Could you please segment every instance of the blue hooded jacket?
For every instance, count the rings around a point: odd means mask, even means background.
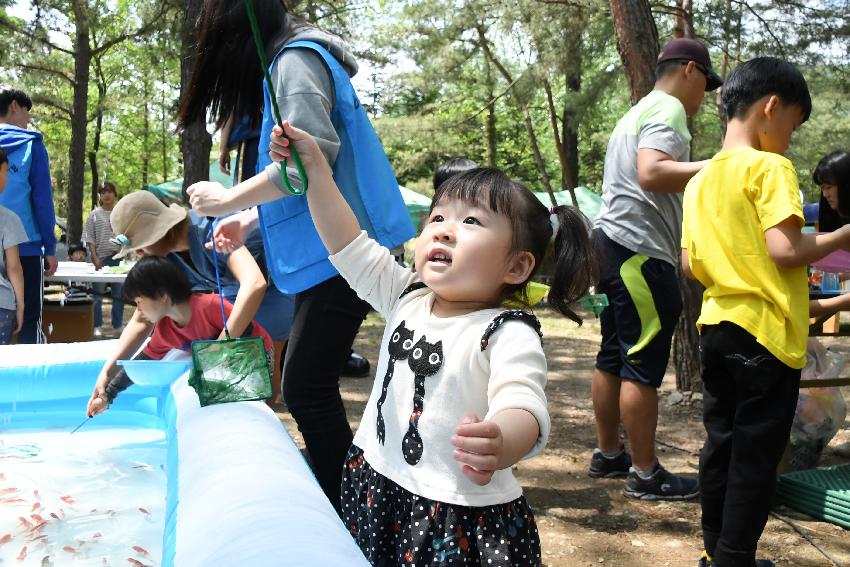
[[[54,256],[56,247],[54,228],[56,223],[48,155],[40,133],[8,124],[0,124],[0,146],[6,151],[9,162],[9,170],[6,188],[0,195],[0,204],[17,214],[23,224],[29,240],[19,246],[20,256]]]

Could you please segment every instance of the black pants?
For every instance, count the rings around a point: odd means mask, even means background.
[[[337,276],[296,295],[294,318],[285,357],[283,375],[283,397],[289,411],[295,420],[303,437],[313,471],[321,487],[339,513],[342,468],[353,437],[339,390],[339,376],[348,357],[356,334],[369,309],[369,305],[358,298],[341,276]]]
[[[703,538],[706,551],[714,558],[719,567],[754,567],[756,547],[765,525],[775,492],[776,470],[788,440],[797,400],[801,370],[787,367],[742,328],[730,323],[702,327],[700,344],[704,398],[704,424],[707,436],[700,460],[700,478]]]
[[[41,256],[20,256],[23,274],[24,288],[24,300],[25,304],[23,325],[17,339],[18,344],[33,344],[46,342],[42,327],[43,280],[44,270]]]

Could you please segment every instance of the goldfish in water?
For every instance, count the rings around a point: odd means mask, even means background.
[[[135,567],[149,567],[142,563],[142,562],[132,558],[127,558],[128,563],[129,563]]]
[[[0,489],[0,495],[4,495],[13,493],[18,492],[18,488],[14,487],[10,487],[8,488]]]
[[[30,521],[23,517],[19,517],[19,522],[23,527],[27,529],[31,529],[33,525]]]
[[[27,546],[24,546],[20,551],[19,555],[15,558],[19,561],[23,561],[26,557],[27,553]]]
[[[71,505],[75,503],[75,499],[69,495],[62,495],[64,496],[60,496],[60,501],[61,500]]]
[[[46,521],[43,521],[36,524],[31,528],[30,527],[30,532],[34,532],[38,531],[44,527],[47,523]]]
[[[56,513],[52,512],[51,511],[50,516],[53,518],[57,520],[59,520],[60,519],[58,515]]]
[[[78,550],[73,547],[69,546],[64,546],[62,549],[67,552],[69,553],[76,554]]]
[[[9,532],[1,537],[0,538],[0,545],[4,544],[12,540],[12,536]]]
[[[139,507],[138,510],[142,513],[147,516],[150,516],[150,512],[144,508],[143,507]]]
[[[39,523],[44,522],[45,520],[43,517],[38,514],[31,514],[30,517],[34,520]]]
[[[133,546],[132,549],[138,553],[142,555],[148,556],[149,552],[145,549],[139,546]]]
[[[31,512],[35,512],[37,509],[41,507],[41,503],[39,502],[35,502],[32,507],[31,510]]]

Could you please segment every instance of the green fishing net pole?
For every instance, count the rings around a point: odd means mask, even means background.
[[[277,125],[283,129],[282,120],[272,83],[263,42],[255,14],[252,0],[245,0],[246,9],[257,51],[264,74],[266,84]],[[289,146],[301,184],[300,188],[293,187],[286,172],[288,160],[284,159],[281,169],[281,178],[288,192],[294,195],[303,195],[308,189],[308,178],[296,148],[290,141]]]

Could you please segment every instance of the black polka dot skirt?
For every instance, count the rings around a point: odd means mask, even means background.
[[[540,540],[533,514],[524,496],[508,503],[482,507],[471,507],[444,503],[417,496],[373,470],[366,461],[360,448],[352,446],[347,456],[342,483],[342,519],[368,560],[375,566],[537,566],[541,564]]]

